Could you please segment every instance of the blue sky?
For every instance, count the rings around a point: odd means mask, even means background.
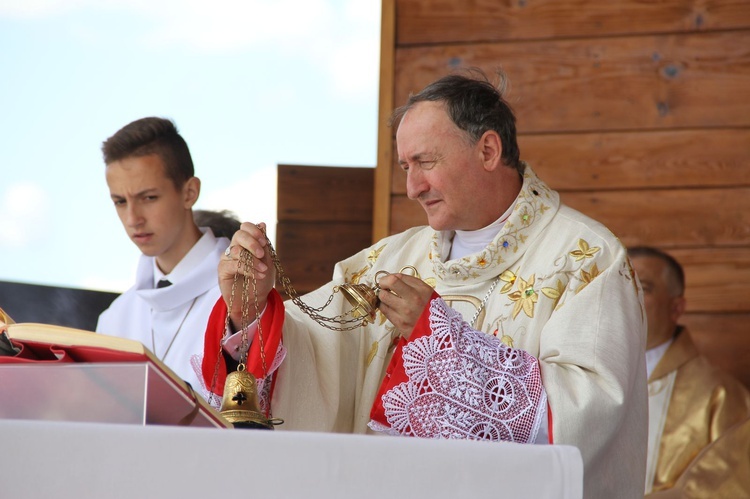
[[[275,222],[276,165],[374,166],[376,161],[380,12],[379,0],[61,0],[2,0],[0,12],[0,280],[122,291],[132,284],[139,251],[126,237],[109,199],[100,152],[100,143],[128,122],[148,115],[173,118],[189,145],[203,188],[196,208],[234,210],[243,220]]]

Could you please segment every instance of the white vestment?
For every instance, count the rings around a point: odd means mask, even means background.
[[[200,377],[199,359],[202,354],[207,320],[214,304],[221,296],[218,284],[217,270],[220,259],[229,242],[226,238],[215,238],[210,229],[200,229],[205,232],[198,244],[210,247],[208,255],[169,287],[154,289],[154,258],[141,255],[137,271],[135,285],[120,296],[100,315],[96,330],[100,333],[137,340],[149,349],[181,378],[189,383],[196,392],[206,397],[207,393]]]
[[[337,284],[347,283],[372,285],[378,271],[397,272],[405,266],[414,266],[422,278],[475,329],[495,336],[538,359],[549,412],[549,438],[552,443],[577,445],[584,459],[584,492],[586,498],[632,498],[642,496],[645,473],[647,430],[647,395],[645,357],[646,321],[640,290],[622,244],[605,226],[560,203],[559,194],[541,182],[527,165],[523,185],[510,216],[493,241],[482,251],[447,262],[453,233],[420,226],[386,238],[336,265],[332,282],[301,298],[310,307],[322,307]],[[288,300],[281,333],[286,355],[276,374],[271,401],[271,415],[286,420],[278,429],[367,433],[372,408],[400,333],[378,312],[373,323],[348,332],[334,332],[315,322]],[[353,308],[336,292],[333,301],[321,314],[332,318]],[[223,332],[223,318],[212,318],[217,339]],[[271,344],[276,328],[266,323],[267,344]],[[502,479],[498,474],[498,490],[501,495]],[[204,377],[214,369],[204,369]]]

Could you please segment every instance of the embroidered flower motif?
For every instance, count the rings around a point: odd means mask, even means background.
[[[600,249],[600,247],[590,247],[588,243],[584,239],[579,239],[578,244],[578,249],[570,252],[570,255],[574,257],[576,262],[587,258],[592,258]]]
[[[506,283],[499,292],[503,294],[508,292],[513,286],[517,278],[517,277],[511,270],[506,270],[499,276],[500,280]]]
[[[530,222],[531,218],[531,215],[527,206],[523,206],[523,210],[520,214],[520,217],[522,221],[522,225],[527,226],[532,222]]]
[[[511,300],[515,302],[515,305],[512,314],[512,318],[515,319],[522,309],[529,318],[533,318],[534,310],[534,306],[538,300],[538,295],[533,288],[535,280],[535,275],[532,274],[528,282],[518,276],[516,280],[518,290],[508,295]]]
[[[581,278],[582,282],[576,290],[576,293],[578,293],[582,290],[596,278],[600,273],[600,272],[595,262],[591,267],[589,271],[581,269]]]
[[[382,245],[380,248],[374,249],[370,251],[367,257],[367,259],[372,265],[376,262],[386,245]]]
[[[370,265],[364,267],[358,271],[353,273],[346,281],[351,283],[354,284],[359,284],[360,280],[362,277],[371,267]]]
[[[557,279],[556,288],[546,287],[542,288],[541,292],[547,297],[554,300],[552,305],[553,309],[555,309],[561,297],[565,290],[565,287],[561,280]]]

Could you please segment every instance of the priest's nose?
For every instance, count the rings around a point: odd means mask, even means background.
[[[423,171],[419,168],[414,167],[409,169],[407,173],[407,179],[406,183],[407,191],[407,195],[409,199],[415,200],[419,198],[421,194],[429,190],[429,185],[427,182]]]

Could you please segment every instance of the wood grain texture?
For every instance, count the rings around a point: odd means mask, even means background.
[[[439,77],[461,68],[475,66],[491,72],[502,66],[512,84],[507,97],[517,114],[519,132],[623,131],[627,130],[750,126],[750,30],[733,32],[707,33],[688,35],[657,35],[576,40],[560,40],[511,43],[444,45],[398,49],[396,54],[395,103],[404,104],[410,92],[416,92]]]
[[[282,268],[299,294],[311,291],[330,281],[335,263],[344,259],[369,246],[371,239],[371,222],[304,222],[282,221],[277,224],[276,235],[276,248]]]
[[[374,168],[357,168],[278,165],[278,188],[277,213],[279,221],[314,221],[363,222],[372,223]]]
[[[734,248],[713,248],[665,249],[684,267],[686,283],[685,295],[687,304],[687,311],[691,313],[714,313],[719,312],[736,313],[741,312],[750,313],[750,246]],[[750,342],[750,321],[745,326]]]
[[[372,233],[373,181],[374,168],[346,168],[278,165],[278,193],[276,239],[276,249],[283,269],[298,292],[303,293],[317,288],[330,280],[335,263],[370,245]]]
[[[560,195],[564,203],[603,223],[627,245],[637,244],[647,240],[652,245],[665,247],[736,246],[750,246],[750,187],[717,189],[688,189],[668,190],[664,189],[598,192],[565,192]]]
[[[731,373],[750,388],[750,313],[720,314],[690,314],[683,315],[680,322],[688,327],[692,338],[696,344],[697,349],[713,364]]]
[[[379,100],[378,109],[378,145],[377,164],[374,178],[372,242],[376,241],[388,235],[391,206],[390,199],[390,190],[392,183],[391,159],[393,154],[388,119],[394,107],[395,27],[395,0],[382,0]]]
[[[628,0],[617,0],[605,2],[592,0],[487,0],[397,0],[397,39],[399,45],[429,44],[579,37],[603,37],[612,35],[704,31],[734,29],[750,27],[750,3],[745,0],[719,0],[698,2],[691,0],[662,0],[658,2],[647,2]]]

